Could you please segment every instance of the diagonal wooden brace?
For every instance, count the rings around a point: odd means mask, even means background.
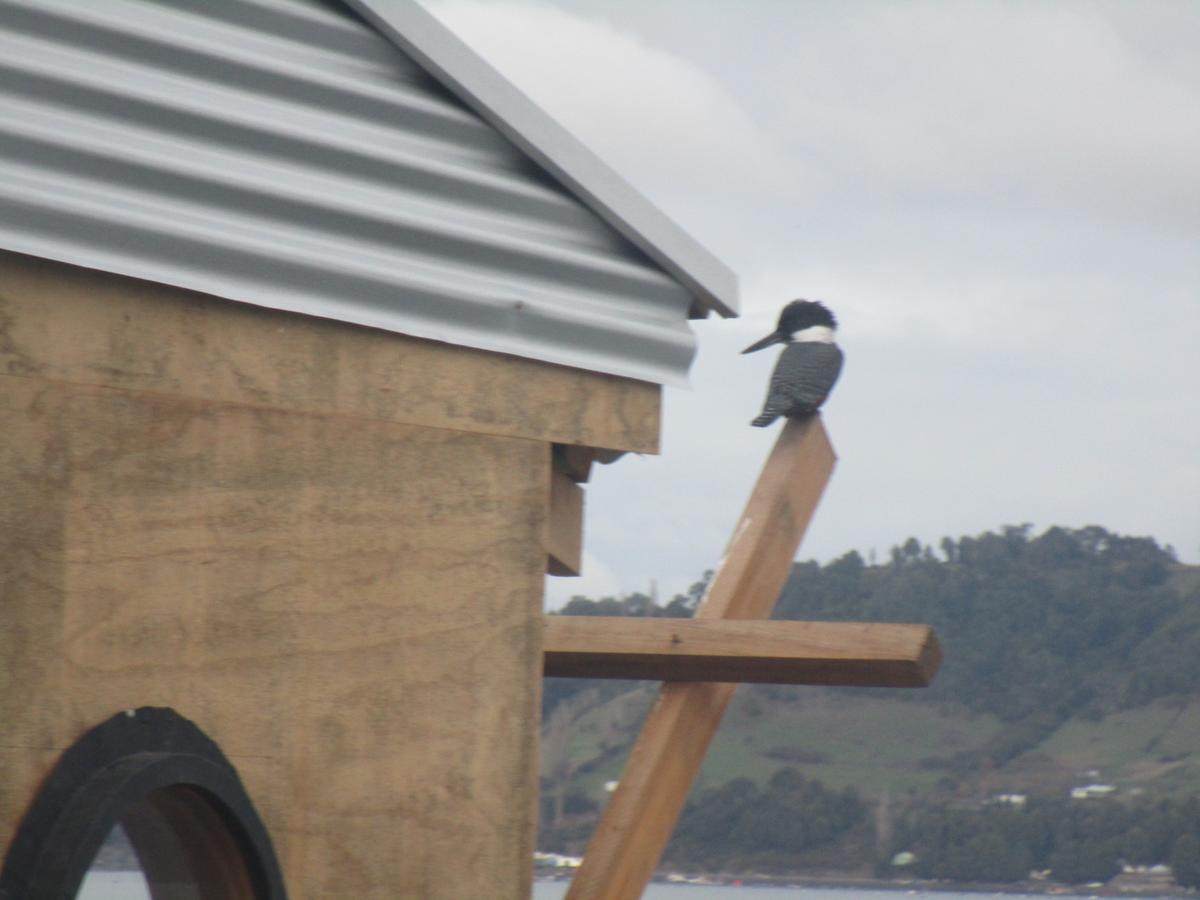
[[[692,783],[736,685],[729,683],[667,682],[648,716],[617,788],[608,803],[567,894],[567,900],[632,900],[640,896],[659,862]],[[699,619],[768,619],[789,574],[799,544],[833,470],[835,456],[819,415],[803,420],[788,420],[771,452],[695,618]]]

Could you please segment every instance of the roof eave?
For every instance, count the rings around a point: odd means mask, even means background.
[[[728,318],[739,314],[737,276],[631,186],[624,179],[508,81],[442,23],[413,0],[343,0],[348,5],[461,100],[565,186],[600,217],[690,291],[696,299],[690,316],[700,319],[713,311]]]

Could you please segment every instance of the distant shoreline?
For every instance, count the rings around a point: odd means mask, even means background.
[[[1067,885],[1043,881],[1031,881],[1012,883],[990,883],[879,879],[859,876],[767,875],[736,875],[725,873],[680,876],[686,880],[677,880],[666,873],[657,873],[652,881],[657,884],[681,883],[691,886],[763,886],[798,888],[865,889],[880,891],[907,892],[911,891],[928,892],[1063,896],[1180,897],[1196,897],[1196,892],[1173,885],[1165,885],[1157,881],[1146,880],[1142,885],[1127,884],[1120,887],[1109,886]],[[543,867],[537,871],[536,878],[541,881],[570,881],[570,874]]]

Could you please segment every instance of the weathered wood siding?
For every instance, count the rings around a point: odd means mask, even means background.
[[[0,254],[0,842],[6,843],[49,766],[80,733],[123,708],[169,706],[198,724],[234,762],[274,839],[292,898],[516,898],[528,892],[537,782],[536,748],[541,656],[541,608],[553,441],[632,450],[654,450],[658,433],[658,386],[277,312],[11,254]]]

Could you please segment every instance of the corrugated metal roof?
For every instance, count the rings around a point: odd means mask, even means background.
[[[725,270],[653,217],[655,211],[616,192],[593,157],[560,164],[550,159],[571,146],[512,97],[493,102],[489,119],[512,113],[526,137],[500,132],[393,44],[396,27],[408,27],[439,61],[480,80],[467,52],[421,9],[400,3],[384,10],[387,39],[347,9],[310,0],[225,0],[208,4],[117,0],[0,0],[0,247],[216,294],[223,297],[650,381],[679,382],[690,364],[694,339],[684,319],[696,300],[712,309],[730,303],[731,277],[714,291],[696,286]],[[529,153],[537,139],[551,146],[535,163]],[[584,188],[589,179],[608,207]],[[690,263],[697,275],[680,276]]]
[[[550,172],[631,241],[691,289],[697,297],[698,317],[714,310],[726,316],[738,314],[737,286],[734,274],[628,184],[605,163],[507,81],[442,24],[412,0],[345,0],[472,108]]]

